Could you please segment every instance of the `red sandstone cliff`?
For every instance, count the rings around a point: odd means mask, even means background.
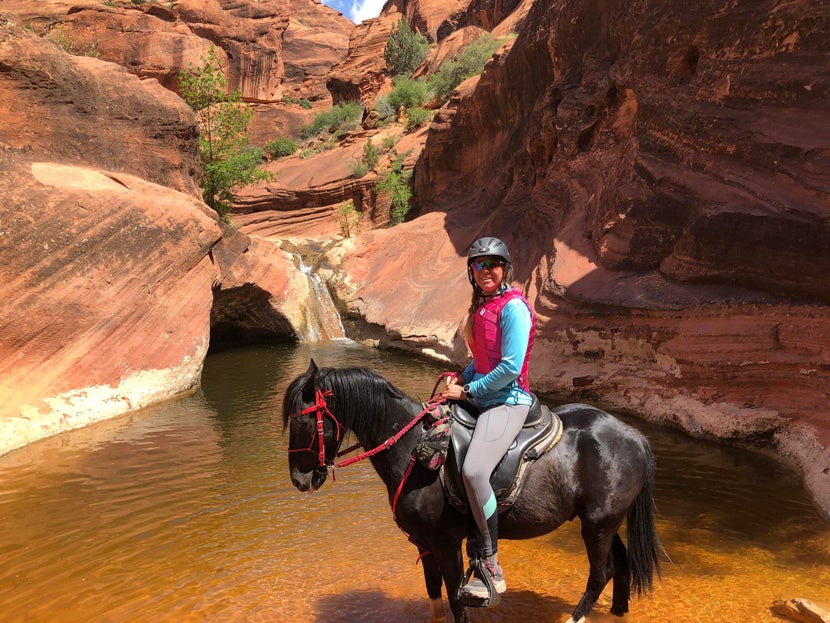
[[[58,432],[133,410],[183,392],[198,384],[209,340],[221,340],[226,330],[298,339],[307,327],[310,289],[306,278],[295,269],[291,255],[264,241],[253,240],[219,223],[216,215],[201,202],[196,175],[199,170],[195,116],[182,100],[154,80],[142,80],[117,65],[92,58],[68,55],[54,42],[39,37],[6,20],[0,26],[0,154],[3,174],[0,178],[0,295],[4,302],[0,310],[0,453]]]
[[[830,49],[826,2],[710,4],[558,1],[533,5],[510,49],[503,49],[480,77],[465,82],[433,121],[421,160],[416,164],[416,193],[423,216],[395,231],[370,232],[339,253],[346,275],[338,280],[339,292],[371,338],[460,362],[465,355],[456,329],[470,296],[461,256],[471,241],[481,234],[502,236],[514,252],[517,281],[529,295],[541,320],[532,363],[536,389],[585,398],[675,424],[696,435],[729,439],[771,450],[802,471],[821,508],[830,517],[830,286]],[[368,333],[373,325],[385,328],[382,335]]]

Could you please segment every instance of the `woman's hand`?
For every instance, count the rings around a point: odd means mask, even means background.
[[[451,380],[445,387],[440,394],[442,398],[449,400],[456,400],[458,401],[467,399],[464,393],[462,385],[458,384],[457,377]]]

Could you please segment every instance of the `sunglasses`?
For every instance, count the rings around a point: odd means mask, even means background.
[[[475,259],[471,264],[472,269],[476,272],[479,272],[486,269],[492,269],[497,267],[504,268],[505,262],[501,260],[495,259]]]

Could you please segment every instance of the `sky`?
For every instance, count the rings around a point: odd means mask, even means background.
[[[356,23],[360,23],[364,20],[378,16],[386,0],[321,0],[323,4],[343,13],[348,18]]]

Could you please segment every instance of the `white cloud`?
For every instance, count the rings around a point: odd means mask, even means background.
[[[385,3],[385,0],[353,0],[348,16],[356,23],[360,23],[364,20],[376,17],[379,15]]]

